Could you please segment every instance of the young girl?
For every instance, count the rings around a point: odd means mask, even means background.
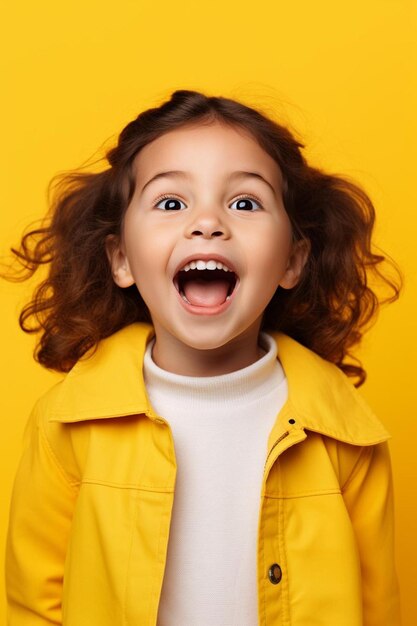
[[[110,167],[98,173],[74,172],[63,176],[47,225],[24,236],[16,254],[31,276],[41,264],[49,263],[49,273],[19,317],[23,331],[35,330],[25,322],[34,317],[42,333],[35,357],[44,367],[69,373],[37,402],[24,430],[24,449],[14,484],[6,548],[6,584],[9,626],[332,626],[397,626],[400,622],[393,540],[393,494],[387,431],[366,405],[348,377],[362,384],[366,373],[350,353],[379,305],[366,280],[370,269],[393,288],[393,301],[400,287],[382,276],[378,266],[385,258],[370,251],[375,208],[358,185],[309,166],[291,132],[258,112],[233,100],[181,90],[160,106],[143,112],[123,129],[117,145],[106,154]]]

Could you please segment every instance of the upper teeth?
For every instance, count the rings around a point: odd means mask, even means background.
[[[210,270],[221,269],[225,271],[232,271],[225,265],[220,262],[213,260],[206,261],[200,260],[196,260],[189,263],[182,267],[180,271],[188,271],[191,269],[206,270],[206,269]]]

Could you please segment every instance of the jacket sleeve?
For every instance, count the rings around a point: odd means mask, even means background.
[[[386,624],[392,626],[400,626],[401,622],[400,612],[399,591],[395,563],[394,538],[394,508],[391,464],[388,444],[386,441],[379,444],[363,448],[360,456],[351,475],[342,489],[344,498],[355,532],[361,565],[363,604],[363,626],[379,626]]]
[[[9,521],[6,543],[5,573],[7,602],[8,626],[33,626],[60,625],[62,621],[62,592],[64,565],[72,515],[77,494],[77,487],[71,483],[51,449],[42,426],[41,413],[38,408],[39,401],[35,406],[27,422],[23,438],[23,451],[14,481],[10,506]]]

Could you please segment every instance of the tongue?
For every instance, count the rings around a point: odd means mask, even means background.
[[[229,282],[225,280],[207,280],[198,279],[194,280],[190,280],[185,282],[183,289],[185,295],[190,304],[197,306],[205,306],[207,307],[220,305],[225,301],[228,294],[229,286]]]

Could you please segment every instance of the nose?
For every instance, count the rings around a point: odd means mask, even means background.
[[[214,237],[228,239],[230,236],[229,230],[225,223],[221,220],[217,210],[209,210],[200,211],[194,215],[187,227],[186,237],[193,238],[197,236],[201,237],[205,239],[210,239]]]

